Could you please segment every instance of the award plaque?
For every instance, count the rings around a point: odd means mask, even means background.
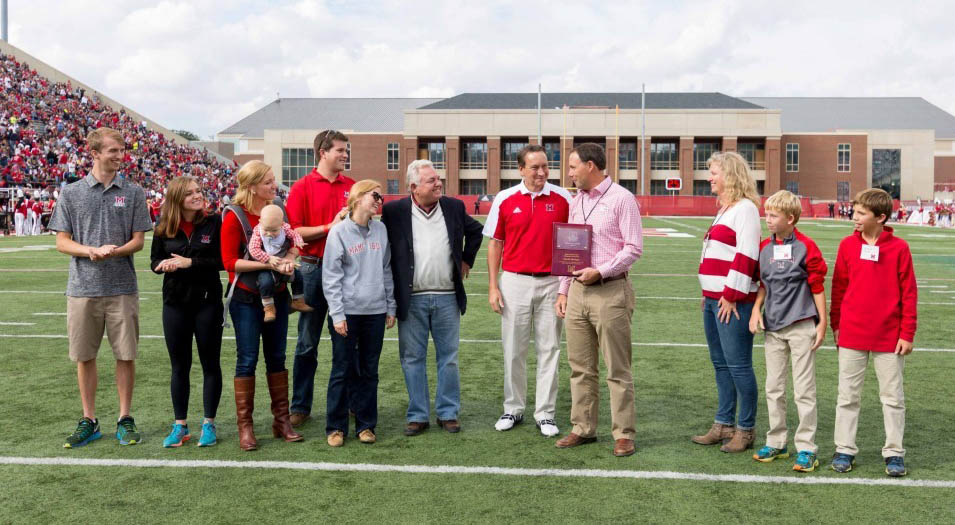
[[[586,268],[591,266],[592,230],[592,226],[584,224],[553,223],[553,241],[551,274],[559,276],[571,276],[574,271]]]

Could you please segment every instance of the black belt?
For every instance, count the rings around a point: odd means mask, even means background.
[[[310,263],[308,264],[321,265],[322,263],[322,258],[320,257],[306,256],[301,256],[300,259],[303,262]]]
[[[551,273],[549,272],[513,272],[521,275],[535,277],[546,277],[551,275]]]
[[[618,274],[618,275],[606,278],[602,278],[586,286],[596,286],[628,277],[628,273]]]

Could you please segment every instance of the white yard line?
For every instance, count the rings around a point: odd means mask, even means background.
[[[35,324],[36,323],[24,322],[0,322],[0,326],[34,326]]]
[[[124,468],[196,468],[289,470],[308,471],[453,475],[482,475],[501,476],[623,479],[780,484],[888,486],[912,488],[934,488],[955,489],[955,480],[926,480],[846,477],[774,476],[731,474],[707,474],[686,472],[590,469],[521,468],[482,466],[416,465],[402,465],[359,463],[354,464],[323,462],[196,460],[106,459],[50,457],[0,457],[0,464],[31,466],[119,467]]]
[[[683,228],[705,233],[706,229],[701,228],[676,221],[668,219],[657,217],[652,217],[656,220]]]
[[[707,348],[707,344],[701,343],[657,342],[632,342],[632,346],[637,347],[664,348],[675,347],[698,348]],[[0,338],[19,339],[68,339],[67,334],[8,334],[0,333]],[[502,344],[501,339],[459,339],[459,343],[480,344]],[[918,348],[913,351],[922,352],[955,353],[955,348]],[[164,339],[164,335],[142,334],[140,339]],[[389,342],[398,342],[398,337],[387,337],[382,340]],[[223,335],[223,340],[235,340],[234,336]],[[820,349],[835,350],[835,346],[821,346]],[[297,336],[289,335],[286,339],[292,341],[297,340]],[[763,348],[761,344],[754,344],[754,348]],[[561,345],[566,345],[566,341],[561,341]],[[104,335],[104,340],[108,339]]]

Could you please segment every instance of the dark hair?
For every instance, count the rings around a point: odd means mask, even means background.
[[[349,138],[340,131],[328,129],[319,133],[315,138],[313,147],[316,162],[320,161],[322,151],[328,151],[333,147],[334,141],[348,142]]]
[[[545,152],[545,157],[546,155],[545,149],[543,146],[535,144],[529,144],[520,150],[518,154],[517,159],[518,167],[522,169],[525,167],[526,156],[531,153],[541,152]]]
[[[885,191],[879,188],[871,188],[858,192],[851,204],[860,205],[866,208],[870,211],[877,217],[884,214],[885,220],[881,224],[885,224],[892,213],[893,203],[891,196]]]
[[[582,163],[593,162],[598,169],[602,171],[606,168],[606,155],[603,147],[598,144],[590,142],[580,144],[573,149],[570,153],[576,153]]]

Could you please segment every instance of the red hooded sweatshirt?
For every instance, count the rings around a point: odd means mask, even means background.
[[[863,254],[863,245],[867,244],[858,231],[843,239],[838,249],[832,283],[830,318],[832,330],[839,330],[838,346],[861,351],[893,352],[899,338],[913,342],[917,323],[917,288],[911,253],[907,242],[894,236],[892,227],[885,227],[875,245],[878,249],[877,260],[873,261],[871,253]]]

